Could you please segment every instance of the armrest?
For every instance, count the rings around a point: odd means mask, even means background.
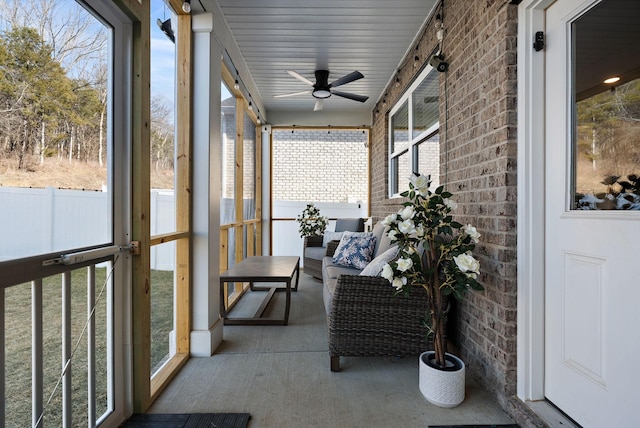
[[[338,356],[385,355],[417,355],[430,347],[426,329],[421,322],[428,313],[428,303],[425,290],[415,286],[407,296],[395,295],[395,290],[385,278],[354,275],[339,275],[331,303],[331,308],[328,320],[328,335],[330,355],[333,359]],[[335,369],[339,367],[339,362],[332,360]]]
[[[327,243],[327,248],[325,252],[325,256],[333,257],[334,254],[340,242],[340,240],[332,240]]]

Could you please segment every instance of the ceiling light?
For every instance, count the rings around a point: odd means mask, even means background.
[[[185,0],[182,5],[182,9],[184,13],[190,13],[191,9],[190,0]]]
[[[608,78],[603,82],[606,84],[610,84],[618,82],[620,79],[620,77],[617,76]]]
[[[252,111],[253,109],[252,103],[253,102],[249,101],[248,108],[249,111]]]
[[[331,96],[331,92],[329,90],[319,89],[318,90],[314,90],[312,94],[315,98],[325,99]]]

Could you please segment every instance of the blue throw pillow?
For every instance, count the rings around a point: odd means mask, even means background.
[[[364,269],[371,260],[374,252],[376,238],[370,233],[355,233],[345,232],[334,254],[333,261],[334,264],[348,267],[353,267],[359,269]]]

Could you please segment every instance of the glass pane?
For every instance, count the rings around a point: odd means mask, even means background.
[[[221,83],[221,136],[222,142],[221,165],[221,185],[220,224],[229,224],[235,222],[235,205],[234,201],[235,185],[235,156],[236,100],[224,83]]]
[[[417,156],[417,172],[423,175],[430,175],[432,180],[432,191],[439,186],[440,164],[440,154],[439,135],[437,133],[433,135],[417,144],[416,148]]]
[[[152,375],[163,365],[170,356],[170,334],[173,329],[174,313],[174,291],[175,277],[173,268],[175,257],[175,242],[171,242],[152,247],[151,260],[151,371]]]
[[[112,199],[110,158],[111,142],[109,99],[109,42],[113,32],[74,1],[51,2],[49,9],[42,9],[44,3],[33,1],[24,2],[4,1],[0,5],[0,103],[3,107],[0,119],[0,170],[2,174],[0,195],[0,261],[112,242]]]
[[[256,173],[256,127],[245,112],[244,119],[243,163],[243,204],[244,208],[243,217],[244,220],[254,219],[256,216],[256,185],[255,181]]]
[[[588,210],[640,210],[640,74],[640,58],[636,41],[640,42],[640,7],[629,7],[630,3],[613,0],[607,0],[592,9],[573,24],[573,34],[575,45],[575,107],[573,209]],[[614,46],[616,49],[598,49],[593,46],[594,38],[606,46]]]
[[[395,184],[396,190],[392,193],[397,194],[404,192],[405,190],[409,190],[409,179],[412,174],[412,168],[411,168],[409,152],[407,150],[392,160],[396,167],[394,168],[395,176]]]
[[[162,193],[164,199],[170,199],[170,203],[159,206],[152,206],[151,215],[152,230],[158,220],[155,219],[162,217],[162,231],[151,230],[151,234],[175,232],[175,217],[157,209],[175,210],[175,197],[174,193],[175,175],[174,171],[175,147],[174,118],[176,58],[175,37],[175,15],[163,0],[151,0],[151,16],[155,22],[150,27],[150,60],[151,104],[150,155],[151,187],[154,191]],[[165,222],[170,216],[172,223]]]
[[[417,137],[439,122],[439,73],[435,71],[431,71],[424,79],[412,94],[412,128],[412,139]]]
[[[405,149],[408,145],[410,137],[408,130],[409,123],[408,120],[408,101],[406,101],[400,108],[399,110],[395,112],[391,118],[391,126],[392,132],[390,145],[392,153]]]

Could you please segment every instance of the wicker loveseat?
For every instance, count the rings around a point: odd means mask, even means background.
[[[327,243],[334,237],[331,231],[322,236],[313,236],[304,238],[303,251],[303,264],[305,273],[318,279],[322,280],[322,260],[326,252]],[[343,218],[336,220],[334,231],[337,233],[347,231],[351,231],[360,232],[364,230],[364,218]]]
[[[327,314],[328,336],[331,370],[340,371],[340,356],[397,356],[418,355],[428,349],[425,327],[421,324],[429,309],[425,291],[419,288],[412,289],[409,296],[395,296],[393,288],[385,278],[360,275],[360,270],[333,264],[333,255],[339,242],[333,241],[328,244],[326,254],[323,260],[323,299]],[[392,247],[387,236],[383,233],[384,227],[378,223],[373,229],[373,233],[377,240],[374,257],[380,256]]]

